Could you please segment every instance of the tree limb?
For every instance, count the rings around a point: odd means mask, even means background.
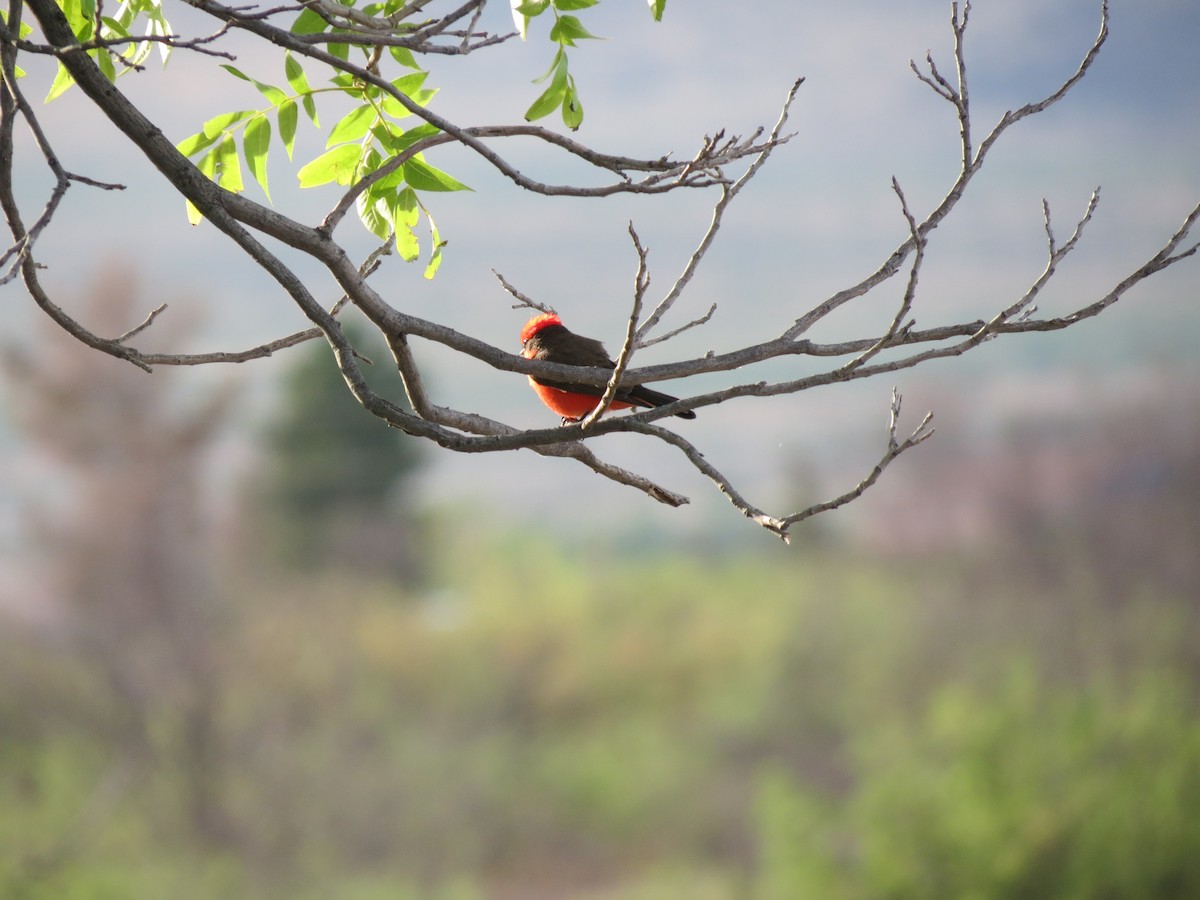
[[[436,129],[349,186],[316,226],[299,222],[216,184],[178,151],[155,125],[112,84],[86,51],[111,50],[129,39],[78,42],[55,0],[15,0],[0,33],[0,201],[14,242],[0,258],[0,284],[20,273],[34,301],[60,326],[85,344],[149,370],[156,366],[246,362],[319,337],[326,341],[355,400],[388,424],[457,452],[484,453],[521,449],[576,460],[598,474],[676,507],[688,498],[598,458],[585,440],[630,431],[673,446],[748,518],[786,540],[790,525],[854,500],[873,485],[893,459],[933,434],[928,415],[905,440],[896,435],[901,396],[893,389],[887,448],[879,462],[855,487],[838,497],[789,514],[770,514],[751,504],[691,441],[657,423],[669,415],[748,397],[774,396],[908,369],[938,358],[957,356],[999,336],[1066,328],[1107,309],[1136,285],[1198,252],[1192,234],[1200,213],[1198,203],[1160,249],[1103,295],[1061,317],[1038,319],[1036,301],[1066,256],[1077,247],[1098,205],[1098,188],[1065,243],[1055,237],[1048,203],[1042,201],[1047,263],[1021,295],[1000,306],[991,318],[917,329],[911,315],[931,234],[952,213],[1006,129],[1058,102],[1088,73],[1108,35],[1109,2],[1102,0],[1100,31],[1073,74],[1047,96],[1005,113],[982,141],[975,145],[964,44],[972,4],[951,5],[954,73],[947,78],[927,52],[925,71],[909,63],[917,78],[954,107],[960,155],[959,171],[940,201],[921,217],[914,214],[897,180],[892,181],[907,231],[898,246],[870,273],[799,314],[781,335],[755,344],[659,365],[631,368],[634,352],[711,321],[717,305],[681,327],[650,337],[681,298],[712,247],[729,205],[789,136],[783,132],[803,78],[792,84],[769,134],[761,128],[744,137],[714,133],[688,158],[642,159],[600,152],[539,125],[462,126],[417,103],[379,72],[383,48],[398,47],[422,53],[467,53],[511,38],[477,31],[483,0],[467,0],[445,14],[416,22],[431,0],[413,0],[386,17],[327,0],[301,0],[301,5],[337,27],[336,33],[303,36],[275,24],[274,19],[293,18],[297,7],[233,7],[210,0],[187,0],[191,6],[220,20],[220,28],[207,38],[155,37],[158,41],[220,55],[209,43],[238,30],[372,86]],[[587,369],[527,359],[391,305],[366,280],[387,245],[358,267],[335,239],[337,227],[366,191],[422,152],[450,143],[461,144],[526,191],[548,196],[597,197],[713,188],[717,193],[707,227],[666,294],[642,317],[649,283],[646,250],[631,223],[629,230],[638,260],[630,314],[615,369]],[[73,183],[119,189],[64,170],[14,76],[18,52],[53,53],[85,94],[204,216],[273,279],[314,326],[242,351],[161,355],[133,348],[165,311],[161,305],[116,339],[97,336],[55,304],[41,285],[33,252]],[[521,430],[486,417],[438,405],[430,395],[409,339],[431,340],[502,371],[603,387],[601,401],[582,422],[563,427]],[[844,360],[823,371],[785,380],[745,379],[659,407],[617,416],[604,416],[620,388],[659,380],[746,370],[761,362],[792,356]],[[342,304],[353,302],[384,335],[405,387],[411,411],[374,392],[364,380],[355,353],[336,318]],[[889,325],[873,336],[821,343],[805,337],[819,321],[897,275],[907,264],[907,280]],[[601,185],[553,184],[521,172],[496,149],[512,138],[532,138],[580,160],[605,176]],[[54,183],[45,207],[27,228],[13,189],[15,120],[25,120]],[[269,237],[318,261],[336,281],[344,297],[327,310],[277,254],[267,249]],[[329,52],[331,42],[371,47],[366,65],[356,65]],[[25,5],[36,16],[47,44],[17,39]],[[549,311],[494,273],[519,306]]]

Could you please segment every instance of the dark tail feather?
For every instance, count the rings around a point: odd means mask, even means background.
[[[641,405],[652,407],[658,407],[675,401],[679,398],[654,390],[643,385],[638,385],[629,391],[629,399]],[[695,419],[697,414],[689,409],[675,414],[680,418],[689,419]]]

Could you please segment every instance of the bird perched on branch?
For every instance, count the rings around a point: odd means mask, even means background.
[[[615,369],[615,364],[599,341],[575,334],[566,328],[557,314],[545,313],[532,317],[521,331],[522,357],[576,366]],[[530,375],[529,382],[544,404],[563,418],[563,425],[580,421],[595,408],[604,392],[603,386],[580,383],[556,381]],[[609,408],[620,409],[636,406],[650,408],[674,402],[677,398],[640,385],[619,388]],[[695,412],[687,410],[675,414],[681,418],[695,419]]]

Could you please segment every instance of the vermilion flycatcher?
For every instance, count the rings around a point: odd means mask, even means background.
[[[599,341],[572,333],[563,325],[559,316],[553,313],[544,313],[530,319],[521,331],[522,357],[577,366],[614,369],[615,364]],[[530,375],[529,382],[544,404],[563,418],[563,424],[579,421],[595,408],[604,392],[603,386],[548,380]],[[632,406],[657,407],[679,399],[641,385],[619,388],[609,408],[622,409]],[[675,414],[682,418],[695,419],[695,412],[688,410]]]

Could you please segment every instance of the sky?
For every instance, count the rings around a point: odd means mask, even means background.
[[[666,327],[682,324],[718,304],[713,322],[638,357],[646,365],[774,337],[809,307],[875,269],[907,233],[889,182],[896,176],[917,216],[936,204],[957,173],[957,124],[950,106],[912,76],[908,61],[932,52],[943,73],[952,72],[950,4],[941,0],[724,4],[673,1],[658,24],[639,0],[608,0],[581,15],[600,40],[582,43],[570,56],[587,116],[576,138],[602,150],[632,155],[691,154],[705,133],[743,134],[773,123],[791,82],[805,76],[787,127],[794,134],[731,207],[715,246]],[[1057,313],[1087,303],[1153,254],[1200,197],[1200,5],[1187,0],[1111,0],[1111,36],[1090,74],[1062,103],[1007,133],[958,210],[933,236],[914,314],[920,326],[989,316],[1019,296],[1045,263],[1042,199],[1049,201],[1060,240],[1068,234],[1098,185],[1102,200],[1081,246],[1046,293],[1043,310]],[[464,150],[446,149],[429,157],[474,190],[430,199],[448,247],[437,279],[425,282],[418,267],[390,260],[373,282],[396,306],[513,350],[523,317],[495,280],[493,268],[533,298],[555,306],[572,328],[617,346],[628,311],[636,261],[625,229],[632,220],[650,251],[652,294],[666,290],[707,226],[713,195],[567,200],[527,195]],[[41,110],[51,141],[70,170],[129,187],[117,195],[74,186],[39,249],[47,283],[68,307],[107,262],[136,269],[148,309],[162,301],[203,321],[189,350],[239,349],[306,325],[279,288],[252,267],[210,226],[191,227],[160,177],[73,91]],[[941,429],[977,430],[997,408],[1035,406],[1042,381],[1076,385],[1063,403],[1102,402],[1108,381],[1168,359],[1187,368],[1200,329],[1194,260],[1144,286],[1099,320],[1055,336],[994,343],[968,358],[897,376],[912,424],[950,389],[972,392]],[[890,383],[872,381],[769,401],[750,400],[711,410],[680,426],[758,505],[783,513],[798,459],[831,474],[831,488],[872,464],[882,448]],[[742,524],[720,495],[669,449],[618,435],[596,443],[600,455],[643,471],[693,498],[694,507],[668,511],[625,488],[608,485],[576,465],[521,454],[438,458],[425,487],[428,501],[516,510],[534,479],[569,509],[582,501],[604,518],[650,529]],[[1052,92],[1074,70],[1099,29],[1100,3],[1093,0],[977,0],[965,43],[977,142],[1004,111]],[[553,53],[544,23],[534,23],[529,36],[471,56],[431,58],[428,84],[441,89],[432,107],[461,125],[519,122]],[[259,94],[199,54],[175,53],[167,67],[121,79],[121,85],[175,141],[221,111],[260,105]],[[431,346],[417,345],[437,401],[531,428],[552,424],[519,375],[497,373]],[[812,337],[835,339],[875,333],[889,321],[904,286],[896,280],[821,326]],[[271,197],[279,210],[312,222],[336,202],[335,191],[294,189],[294,167],[274,148]],[[502,148],[528,174],[550,182],[585,176],[575,165],[526,143]],[[248,387],[242,414],[248,425],[261,420],[279,359],[240,368]],[[264,81],[283,82],[282,62],[269,51],[231,42],[239,67]],[[4,287],[12,318],[7,340],[29,339],[32,315],[21,285]],[[40,209],[48,184],[26,142],[22,159],[28,209]],[[373,241],[351,220],[338,231],[352,255],[365,256]],[[494,32],[512,28],[507,4],[493,3],[481,24]],[[302,125],[298,160],[322,151],[324,136]],[[765,368],[763,378],[815,370],[803,359]],[[329,279],[301,265],[318,297],[337,299]],[[179,31],[196,23],[183,5],[167,4]],[[141,345],[154,350],[152,328]]]

